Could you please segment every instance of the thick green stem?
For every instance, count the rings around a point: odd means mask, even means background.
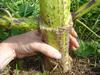
[[[63,26],[67,26],[69,21],[70,15],[70,0],[40,0],[40,14],[43,20],[46,24],[48,27],[53,28],[58,28]]]
[[[39,23],[41,32],[43,38],[42,38],[45,42],[54,47],[60,51],[62,55],[62,59],[58,60],[52,59],[50,58],[44,59],[43,64],[44,62],[44,66],[43,66],[45,70],[49,70],[47,71],[52,74],[53,75],[54,75],[55,72],[56,74],[57,75],[61,75],[71,69],[72,60],[69,55],[69,33],[72,26],[72,21],[70,11],[70,0],[40,0],[40,13],[41,19]],[[6,16],[4,16],[0,18],[0,28],[1,26],[10,29],[8,28],[13,28],[17,29],[19,28],[24,29],[25,27],[25,30],[30,30],[36,28],[38,28],[38,22],[35,20],[31,18],[32,19],[27,18],[29,19],[12,19]]]
[[[72,23],[70,12],[70,0],[40,0],[40,15],[41,17],[40,28],[42,35],[44,41],[54,47],[60,51],[62,55],[62,59],[58,60],[51,59],[49,58],[45,59],[44,63],[43,61],[44,65],[44,69],[49,71],[50,73],[51,71],[51,75],[54,71],[57,75],[60,75],[66,72],[71,69],[71,66],[72,62],[71,64],[72,61],[69,55],[69,33],[72,26],[73,25],[69,23]]]

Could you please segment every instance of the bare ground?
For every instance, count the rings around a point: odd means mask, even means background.
[[[42,58],[35,56],[37,57],[29,57],[22,59],[16,59],[9,64],[6,68],[0,75],[39,75],[39,72],[43,72],[41,68],[42,66],[41,61],[44,61],[40,59]],[[95,57],[83,58],[74,57],[73,60],[73,65],[72,70],[65,74],[61,74],[64,75],[100,75],[100,58]],[[42,74],[45,75],[47,74]],[[52,75],[54,75],[53,73]]]

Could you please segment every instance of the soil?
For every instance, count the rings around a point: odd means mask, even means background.
[[[39,57],[35,56],[33,57],[29,57],[22,59],[16,59],[11,62],[0,75],[39,75],[39,72],[43,72],[44,71],[40,68],[42,67],[41,61],[44,61]],[[73,65],[72,70],[65,74],[61,74],[64,75],[100,75],[100,58],[94,57],[84,58],[74,57],[73,60]],[[42,74],[45,75],[47,74]]]

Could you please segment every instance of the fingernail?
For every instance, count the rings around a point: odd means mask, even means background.
[[[73,35],[76,37],[78,37],[78,35],[74,28],[73,28],[72,32],[73,30]]]
[[[75,37],[78,37],[78,35],[76,31],[74,29],[74,33]]]
[[[57,52],[59,53],[56,53],[53,55],[55,59],[61,59],[62,57],[61,53]]]
[[[73,49],[75,52],[77,50],[74,46]]]
[[[78,34],[75,32],[76,37],[78,37]]]
[[[79,38],[76,38],[77,42],[76,40],[77,43],[76,44],[78,49],[80,45],[79,44]]]
[[[79,48],[79,43],[77,41],[77,48]]]

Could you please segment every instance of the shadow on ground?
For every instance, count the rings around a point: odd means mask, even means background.
[[[1,75],[39,75],[38,72],[43,72],[42,67],[42,63],[40,62],[44,60],[41,60],[41,57],[35,56],[33,57],[29,57],[22,59],[16,59],[10,63],[2,73]],[[61,74],[64,75],[100,75],[100,58],[98,58],[98,59],[94,57],[86,58],[80,58],[74,57],[73,60],[73,65],[72,70],[65,74]],[[42,74],[45,75],[47,74]]]

